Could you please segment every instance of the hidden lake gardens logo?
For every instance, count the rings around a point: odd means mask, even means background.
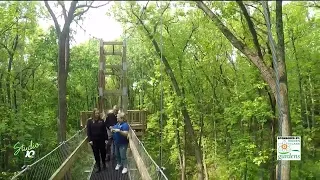
[[[35,151],[38,147],[39,149],[40,144],[38,143],[33,143],[32,139],[27,147],[26,145],[25,145],[19,142],[16,143],[13,148],[14,148],[14,155],[16,156],[21,152],[25,152],[25,157],[28,158],[34,158],[34,157],[36,153]]]

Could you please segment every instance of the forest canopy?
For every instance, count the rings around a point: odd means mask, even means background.
[[[151,156],[159,163],[159,147],[163,149],[162,165],[166,168],[165,173],[169,179],[276,179],[277,151],[276,137],[280,134],[284,135],[301,136],[301,161],[291,161],[289,168],[282,168],[283,179],[287,180],[287,173],[291,172],[291,179],[320,179],[320,67],[317,67],[320,55],[320,3],[311,1],[297,2],[269,2],[266,8],[259,2],[243,1],[226,2],[222,1],[201,2],[130,2],[111,2],[112,8],[104,15],[112,17],[122,24],[127,42],[129,109],[148,109],[148,125],[146,133],[142,140]],[[99,39],[92,38],[83,43],[70,46],[77,33],[73,25],[82,21],[86,16],[87,11],[94,11],[100,8],[89,1],[85,3],[73,1],[67,5],[56,3],[62,10],[58,13],[49,11],[48,6],[41,2],[3,1],[0,5],[0,96],[0,112],[2,116],[0,126],[0,171],[0,179],[8,179],[23,166],[31,163],[48,153],[62,141],[71,136],[80,129],[80,111],[92,110],[98,103]],[[40,144],[35,159],[26,159],[23,154],[15,155],[14,145],[18,142],[27,144],[31,141]],[[44,18],[50,20],[54,25],[45,30],[38,21]],[[163,111],[162,145],[159,138],[160,126],[158,119]],[[57,18],[63,17],[64,24],[54,24],[53,15]],[[106,80],[109,86],[118,86],[114,79],[110,78]],[[283,117],[280,123],[278,103],[280,99]],[[106,108],[111,108],[116,99],[109,98]],[[279,100],[277,96],[277,71],[279,75]],[[278,65],[274,67],[274,57]],[[115,40],[124,41],[123,37]],[[270,29],[267,22],[269,16]],[[270,42],[270,34],[274,40]]]

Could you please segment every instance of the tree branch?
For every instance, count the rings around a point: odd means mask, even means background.
[[[255,18],[256,17],[251,16],[250,18],[255,21],[257,25],[261,25],[266,26],[266,23],[264,23]]]
[[[237,39],[235,35],[233,35],[231,31],[223,24],[216,14],[211,11],[202,1],[197,1],[197,6],[205,12],[211,19],[219,29],[230,42],[238,49],[243,53],[246,54],[245,51],[245,44]]]
[[[284,37],[283,23],[282,14],[282,1],[277,1],[276,4],[276,30],[278,42],[277,47],[278,47],[278,51],[279,59],[281,59],[282,62],[285,62],[285,54]]]
[[[87,12],[88,12],[88,11],[90,8],[90,6],[91,8],[94,1],[92,1],[90,5],[80,5],[76,7],[76,10],[81,8],[85,8],[86,6],[86,9],[82,11],[80,11],[73,16],[75,17],[80,17]]]
[[[54,22],[55,28],[57,35],[57,37],[59,37],[61,32],[60,26],[54,13],[49,5],[47,0],[44,1],[46,7],[48,10]]]
[[[178,82],[177,82],[173,72],[165,56],[162,56],[162,57],[161,61],[165,64],[166,70],[167,75],[169,76],[173,84],[176,93],[180,98],[182,95],[182,94],[181,90],[178,85]],[[147,34],[147,35],[152,42],[154,46],[159,57],[161,56],[160,53],[160,48],[158,44],[151,33],[150,32],[150,31],[145,25],[142,20],[133,10],[132,5],[131,7],[131,11],[133,15],[137,18],[139,22],[142,26],[146,32]]]
[[[71,28],[70,27],[70,25],[74,17],[74,13],[76,9],[76,6],[78,2],[77,0],[76,1],[72,1],[68,12],[68,17],[66,21],[65,22],[62,32],[65,33],[67,29]],[[69,31],[68,32],[69,34]]]
[[[251,34],[253,38],[253,41],[259,57],[262,59],[263,59],[262,53],[261,52],[260,45],[258,40],[257,33],[254,27],[254,24],[251,19],[249,15],[247,10],[242,1],[236,1],[238,4],[243,13],[244,16],[246,20]]]
[[[320,5],[316,2],[314,2],[310,3],[312,2],[308,3],[308,4],[304,6],[307,7],[320,8]],[[299,6],[298,4],[297,6]]]
[[[75,8],[77,9],[84,8],[84,7],[91,8],[99,8],[109,4],[111,2],[108,2],[104,4],[96,6],[92,6],[92,4],[95,2],[93,1],[89,4],[91,5],[84,4],[86,5],[79,5]]]
[[[65,7],[64,1],[58,1],[59,4],[62,8],[62,10],[65,21],[67,20],[67,11]]]
[[[154,30],[153,35],[156,33],[157,27],[159,24],[159,22],[162,20],[158,21],[157,21],[154,27]],[[160,16],[161,17],[162,17],[164,13],[168,8],[170,4],[169,2],[162,12]],[[144,8],[145,11],[146,7],[146,5]]]
[[[217,16],[217,15],[210,10],[202,1],[196,1],[197,5],[206,15],[210,17],[210,18],[217,27],[224,35],[235,48],[236,48],[246,56],[247,56],[250,61],[259,69],[263,78],[269,85],[273,92],[274,94],[275,90],[275,85],[274,74],[273,72],[257,54],[247,47],[244,43],[237,39],[237,38],[221,21]]]
[[[193,34],[198,28],[198,27],[193,24],[193,26],[190,34],[183,49],[182,52],[185,52],[185,50],[187,47],[187,46],[189,43],[191,39]]]
[[[145,16],[145,12],[147,11],[145,11],[149,3],[149,2],[148,0],[145,6],[144,6],[140,15],[141,19],[144,14]],[[137,23],[138,23],[138,22],[137,21]]]
[[[175,46],[173,42],[173,39],[169,31],[169,28],[166,24],[165,27],[164,27],[169,36],[169,39],[173,47],[175,48]]]
[[[17,33],[14,39],[14,41],[12,45],[12,49],[13,53],[16,51],[18,43],[19,37],[19,36]]]
[[[9,55],[10,57],[12,53],[12,52],[6,45],[1,42],[0,41],[0,45],[5,49],[6,49]]]
[[[260,15],[264,15],[264,14],[260,9],[255,6],[251,4],[246,4],[246,6],[248,6],[252,7],[257,10],[262,14]]]
[[[17,72],[14,78],[14,79],[18,79],[20,75],[25,76],[23,74],[26,70],[26,75],[28,70],[33,70],[31,71],[36,70],[40,67],[41,63],[40,63],[36,65],[33,65],[35,64],[30,65],[23,69],[19,72]]]
[[[10,30],[15,24],[16,23],[11,23],[11,24],[7,26],[1,30],[0,35],[1,35]]]

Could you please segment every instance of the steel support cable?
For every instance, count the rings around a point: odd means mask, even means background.
[[[86,35],[90,35],[88,36],[99,41],[103,39],[102,38],[98,38],[87,32],[87,30],[80,25],[77,21],[73,21],[76,22],[77,25],[83,30]]]
[[[272,36],[271,25],[270,19],[267,8],[268,8],[268,2],[266,1],[262,1],[262,5],[264,12],[264,17],[266,22],[267,28],[268,38],[271,49],[273,65],[274,67],[276,79],[275,81],[276,83],[276,100],[278,108],[279,118],[278,123],[279,121],[279,136],[282,136],[282,124],[283,120],[282,103],[280,96],[280,86],[278,68],[278,59],[277,59],[275,43]],[[281,160],[279,161],[278,170],[278,174],[277,179],[281,180],[281,165],[282,167]]]
[[[160,43],[160,87],[161,91],[160,98],[160,145],[159,149],[160,153],[159,155],[160,167],[162,170],[163,162],[162,164],[163,154],[163,150],[162,146],[163,142],[162,143],[163,139],[163,78],[162,67],[162,63],[161,63],[163,59],[163,17],[164,11],[162,14],[161,12],[160,23]],[[159,175],[158,179],[160,180],[161,178],[160,172],[159,171]],[[160,6],[161,8],[162,3],[162,1]]]

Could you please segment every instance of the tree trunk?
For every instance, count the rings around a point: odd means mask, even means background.
[[[229,157],[230,147],[229,141],[228,130],[228,125],[226,125],[225,128],[225,144],[226,150],[225,148],[226,152],[226,160],[229,161]],[[228,171],[230,167],[228,165]]]
[[[263,125],[263,123],[260,128],[261,128],[260,131],[260,142],[259,146],[260,146],[259,148],[262,153],[264,149],[263,144],[264,138],[262,137],[265,137],[263,133],[264,128]],[[263,180],[264,178],[264,170],[266,166],[267,168],[267,164],[263,163],[261,163],[260,166],[260,180]]]
[[[6,80],[7,97],[7,103],[10,108],[12,108],[11,95],[11,72],[13,60],[13,53],[12,55],[10,54],[8,65]]]
[[[182,114],[184,118],[185,126],[186,124],[186,129],[190,136],[190,140],[192,145],[195,149],[195,155],[197,162],[198,173],[199,173],[198,179],[203,180],[204,178],[203,167],[202,158],[202,154],[201,149],[196,140],[196,139],[193,127],[192,126],[191,120],[187,109],[185,103],[180,101],[180,105]],[[182,97],[182,94],[179,87],[177,82],[175,78],[171,68],[168,62],[164,56],[163,57],[163,61],[165,65],[167,74],[168,74],[171,79],[173,85],[175,90],[178,97]],[[155,42],[155,40],[151,40],[154,42]],[[154,44],[156,47],[158,46]]]
[[[181,175],[181,180],[185,180],[186,179],[186,175],[184,163],[184,157],[183,153],[184,154],[181,147],[180,135],[179,130],[179,120],[178,113],[175,114],[177,115],[176,118],[177,118],[176,125],[176,135],[178,148],[179,156],[180,171]]]
[[[202,111],[202,106],[200,105],[204,104],[200,102],[202,102],[201,96],[197,96],[199,95],[195,92],[199,92],[198,91],[193,89],[194,86],[193,86],[191,81],[188,78],[187,80],[188,84],[191,89],[192,92],[194,97],[197,99],[197,109],[201,110],[200,111],[200,118],[199,116],[200,122],[200,128],[199,139],[198,144],[201,149],[203,157],[203,164],[204,170],[205,180],[208,180],[208,175],[206,166],[204,153],[202,149],[202,139],[203,135],[204,121],[204,113]],[[201,94],[203,94],[203,89],[200,90],[202,90]],[[196,81],[198,82],[198,80],[196,77]],[[196,72],[194,71],[193,71],[194,73]]]
[[[209,180],[208,171],[207,173],[207,168],[205,160],[205,154],[203,151],[203,164],[204,168],[205,180]]]
[[[186,139],[187,137],[186,127],[185,124],[183,128],[184,134],[183,132],[183,137],[184,143],[183,141],[184,147],[182,159],[182,168],[184,171],[184,179],[186,179],[186,172],[187,174],[186,169],[186,157],[187,147],[186,149],[187,143]]]
[[[270,131],[271,137],[270,141],[271,147],[269,148],[276,149],[276,142],[275,138],[276,126],[276,119],[274,118],[270,118],[269,122],[271,133]],[[271,152],[271,158],[269,166],[269,178],[270,180],[274,180],[276,177],[275,170],[274,166],[275,168],[276,156],[276,152]],[[276,116],[276,102],[275,98],[271,92],[269,92],[267,87],[265,87],[265,89],[268,95],[270,104],[270,107],[273,113],[274,117]]]
[[[276,27],[278,43],[277,49],[278,65],[277,69],[279,74],[280,90],[280,96],[279,98],[281,103],[280,111],[282,112],[281,133],[282,136],[290,136],[291,132],[289,106],[288,96],[287,77],[285,62],[284,38],[283,33],[282,10],[282,2],[277,0],[276,5]],[[197,1],[198,7],[204,11],[211,19],[224,35],[231,43],[235,47],[245,55],[246,55],[251,62],[258,68],[261,74],[263,79],[267,82],[273,93],[276,98],[276,83],[274,74],[271,68],[266,65],[261,57],[259,57],[259,54],[256,50],[255,52],[242,42],[237,39],[232,33],[220,20],[217,15],[210,10],[202,1]],[[282,161],[281,172],[282,170],[281,179],[284,180],[290,180],[290,161]]]
[[[34,90],[35,82],[35,70],[36,72],[35,68],[32,72],[32,90]]]
[[[276,171],[274,167],[275,167],[276,157],[276,152],[271,152],[271,160],[270,175],[269,173],[270,180],[275,180],[276,178]],[[277,149],[275,137],[276,131],[275,126],[276,128],[275,123],[276,125],[276,119],[274,118],[272,118],[271,127],[271,148],[276,150]]]
[[[310,129],[310,125],[309,116],[309,114],[308,116],[309,112],[308,107],[309,109],[308,105],[308,101],[307,103],[308,99],[308,95],[306,94],[305,93],[304,100],[303,98],[305,108],[304,115],[305,113],[306,121],[307,125],[306,125],[308,129]],[[302,88],[303,90],[301,91],[306,92],[307,92],[306,88],[303,86]]]
[[[17,98],[17,92],[15,87],[13,90],[13,105],[15,113],[19,112],[18,111]],[[13,85],[14,87],[14,84]]]
[[[244,180],[247,180],[248,166],[247,157],[245,161],[247,161],[245,163],[246,165],[244,171]],[[245,156],[246,156],[246,155],[245,154]]]
[[[5,104],[5,96],[3,92],[3,86],[2,82],[4,81],[2,81],[4,73],[3,71],[0,76],[0,98],[2,103]]]
[[[303,102],[304,96],[304,94],[302,88],[302,81],[303,81],[300,70],[300,67],[296,51],[295,42],[292,28],[290,31],[290,35],[291,41],[293,48],[293,53],[296,61],[296,65],[298,77],[299,92],[300,96],[300,109],[301,107],[300,114],[302,123],[304,126],[304,127],[309,123],[306,120],[306,114],[304,113],[306,108],[305,107]]]
[[[315,128],[316,123],[315,122],[315,101],[313,95],[313,87],[310,75],[310,73],[308,78],[310,89],[309,88],[310,93],[311,107],[310,109],[311,113],[311,127],[314,128]]]
[[[67,88],[66,84],[67,80],[66,63],[66,37],[67,36],[62,33],[59,38],[59,43],[58,64],[58,103],[59,109],[58,107],[59,112],[58,133],[58,142],[62,142],[62,141],[66,140],[66,131],[67,107],[66,94]]]
[[[86,85],[85,89],[86,95],[86,107],[87,105],[86,109],[89,110],[90,109],[89,100],[88,88]]]
[[[49,12],[54,22],[57,37],[58,37],[59,46],[58,55],[58,115],[58,131],[59,129],[58,136],[58,142],[66,140],[66,133],[67,111],[67,99],[66,101],[67,85],[66,87],[69,66],[70,50],[69,37],[70,29],[70,25],[75,16],[75,12],[77,8],[76,6],[78,2],[77,0],[73,1],[72,0],[68,13],[63,4],[62,6],[65,23],[61,31],[61,29],[56,16],[50,7],[47,1],[44,1],[45,5]]]
[[[276,28],[278,43],[277,47],[278,61],[278,71],[279,75],[280,91],[280,102],[282,102],[282,107],[280,107],[282,114],[281,131],[281,135],[284,136],[290,136],[291,134],[291,126],[290,117],[289,104],[288,93],[287,78],[287,74],[285,60],[284,34],[283,31],[282,10],[282,1],[277,1],[276,4]],[[281,180],[290,180],[290,161],[281,161]]]
[[[179,100],[179,107],[181,108],[181,112],[184,118],[186,129],[190,137],[190,142],[192,146],[193,148],[194,146],[195,155],[197,163],[198,178],[199,180],[203,180],[204,178],[204,171],[202,159],[202,154],[201,149],[198,144],[196,138],[195,134],[188,111],[186,105],[183,101]],[[169,77],[171,81],[173,87],[177,96],[183,99],[184,99],[183,94],[179,86],[175,76],[169,63],[165,55],[162,55],[162,59],[161,60],[165,66],[166,73]],[[140,23],[143,27],[148,37],[152,43],[156,51],[160,58],[161,58],[161,51],[159,46],[157,42],[154,38],[141,19],[133,12],[133,13],[138,19]]]
[[[7,97],[8,97],[7,101],[10,108],[14,108],[12,107],[11,92],[11,74],[12,66],[14,58],[14,55],[17,48],[19,37],[19,35],[17,34],[14,39],[12,46],[12,50],[9,50],[6,46],[7,52],[8,50],[9,59],[7,71],[6,85],[7,87]]]

